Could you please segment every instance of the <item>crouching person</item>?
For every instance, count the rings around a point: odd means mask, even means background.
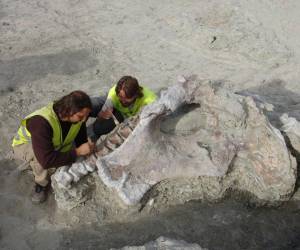
[[[35,203],[40,203],[45,201],[47,197],[47,191],[49,186],[50,176],[50,168],[56,168],[64,165],[68,165],[74,163],[77,157],[87,155],[92,152],[94,145],[87,140],[86,121],[92,108],[91,101],[88,95],[82,91],[74,91],[58,100],[34,112],[23,119],[15,137],[12,144],[15,158],[24,161],[30,165],[33,171],[35,187],[32,194],[32,201]]]
[[[134,116],[142,110],[144,106],[148,105],[156,100],[156,96],[154,92],[147,88],[139,85],[138,80],[131,76],[123,76],[109,91],[107,96],[95,97],[91,99],[92,103],[92,111],[90,116],[98,118],[95,122],[88,127],[88,136],[92,142],[96,142],[100,136],[107,134],[112,131],[115,127],[116,120],[121,123],[127,118]]]

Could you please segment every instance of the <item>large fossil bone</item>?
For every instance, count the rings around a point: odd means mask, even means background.
[[[295,182],[295,160],[288,151],[283,138],[278,129],[274,128],[256,106],[252,98],[239,96],[231,93],[220,86],[209,81],[200,81],[193,75],[188,79],[182,79],[162,93],[158,101],[145,107],[140,116],[140,120],[132,133],[122,145],[109,154],[97,160],[98,174],[106,185],[115,189],[126,204],[136,204],[151,187],[164,179],[185,178],[203,176],[219,178],[219,183],[222,194],[228,188],[238,189],[252,193],[260,199],[280,200],[291,195]]]
[[[97,145],[94,153],[87,158],[81,159],[75,163],[70,166],[65,166],[59,169],[53,176],[54,179],[57,183],[60,188],[69,189],[72,187],[72,184],[77,183],[81,178],[85,176],[89,173],[94,172],[96,168],[96,160],[110,153],[122,144],[131,133],[136,125],[138,120],[138,116],[126,120],[123,124],[118,124],[114,130],[102,141]]]
[[[126,204],[130,205],[138,203],[147,191],[156,184],[166,179],[208,177],[217,188],[216,199],[221,197],[227,189],[235,189],[248,192],[261,200],[280,201],[287,199],[293,192],[296,176],[296,165],[295,160],[288,151],[283,138],[279,130],[273,127],[263,113],[259,110],[251,97],[244,97],[231,93],[220,85],[209,81],[202,81],[193,76],[186,79],[182,78],[178,83],[165,90],[157,101],[145,107],[138,117],[134,117],[124,123],[120,124],[112,131],[98,148],[96,153],[81,163],[77,163],[56,173],[55,178],[62,188],[68,189],[86,173],[83,168],[88,166],[92,171],[97,166],[98,174],[103,182],[108,186],[116,190],[118,195]]]

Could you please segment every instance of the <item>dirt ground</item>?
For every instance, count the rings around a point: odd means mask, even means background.
[[[1,214],[0,249],[101,249],[120,248],[127,245],[142,245],[162,235],[173,239],[184,240],[190,243],[196,243],[203,247],[210,249],[300,249],[300,241],[299,237],[300,227],[300,201],[290,201],[277,208],[255,208],[236,200],[228,198],[221,202],[214,204],[208,204],[195,201],[158,211],[150,211],[132,212],[126,217],[116,214],[115,216],[103,214],[97,207],[91,212],[88,205],[74,211],[66,212],[58,211],[52,194],[46,204],[38,206],[33,206],[28,198],[31,191],[32,174],[26,173],[19,173],[15,171],[15,165],[10,162],[1,161],[2,170],[0,176],[1,199],[0,208]]]
[[[15,170],[18,163],[11,160],[11,140],[19,125],[19,120],[32,111],[73,90],[80,89],[93,96],[105,93],[114,82],[124,75],[133,75],[156,92],[174,83],[180,74],[197,74],[202,78],[218,80],[234,91],[246,90],[260,95],[266,101],[274,105],[278,114],[286,112],[300,120],[300,24],[300,2],[291,0],[282,1],[270,0],[239,1],[235,0],[148,1],[82,0],[45,1],[37,0],[22,1],[16,0],[0,0],[0,202],[0,249],[101,249],[118,248],[128,245],[141,245],[162,236],[183,240],[211,249],[300,249],[300,196],[298,191],[292,200],[278,208],[254,208],[231,198],[216,204],[206,204],[195,201],[182,205],[152,212],[131,210],[124,215],[118,208],[114,211],[103,211],[96,207],[85,210],[84,206],[73,212],[59,212],[52,195],[46,203],[40,206],[33,206],[29,198],[32,186],[32,177],[29,172],[20,173]]]

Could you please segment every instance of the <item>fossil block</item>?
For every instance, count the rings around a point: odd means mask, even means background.
[[[292,194],[295,183],[295,173],[296,165],[295,160],[288,151],[280,131],[272,126],[262,112],[257,108],[255,103],[251,97],[243,97],[232,93],[211,81],[202,81],[193,76],[183,82],[182,81],[168,88],[157,101],[145,107],[135,128],[131,134],[121,146],[97,161],[98,173],[105,184],[116,189],[122,200],[128,205],[135,204],[140,200],[144,193],[154,185],[165,179],[208,177],[215,181],[219,182],[220,192],[223,196],[227,189],[237,189],[251,194],[259,200],[272,202],[285,200]]]
[[[83,175],[84,175],[88,174],[88,170],[86,168],[86,164],[85,164],[82,162],[81,162],[76,165],[71,167],[76,167],[78,172]]]
[[[123,138],[127,138],[132,132],[131,128],[129,127],[124,127],[120,129],[119,133]]]
[[[73,180],[74,182],[78,182],[84,174],[79,170],[82,170],[78,167],[80,163],[75,163],[77,164],[73,164],[69,169],[68,172],[73,176]]]
[[[280,117],[280,121],[281,121],[283,125],[282,124],[281,130],[285,132],[290,141],[290,142],[293,147],[298,153],[300,156],[300,123],[297,119],[293,117],[289,117],[288,114],[284,114]]]
[[[88,172],[94,172],[96,167],[96,166],[95,162],[85,162],[82,164],[84,164]]]
[[[116,133],[117,134],[115,134],[108,138],[108,141],[113,144],[119,146],[122,144],[124,140]]]
[[[54,175],[53,175],[60,188],[70,188],[71,186],[71,182],[74,180],[73,175],[70,174],[66,171],[68,171],[68,167],[66,166],[63,167],[58,169]]]
[[[110,153],[111,151],[112,153],[112,150],[104,146],[102,146],[95,152],[95,156],[98,157],[96,158],[101,157]]]
[[[171,86],[160,94],[160,98],[155,102],[146,106],[138,116],[129,119],[118,125],[97,147],[95,154],[81,163],[88,170],[87,165],[96,165],[98,174],[105,185],[116,191],[122,201],[128,205],[138,204],[146,192],[155,186],[156,190],[167,180],[175,182],[179,185],[185,185],[187,179],[191,181],[193,188],[183,187],[176,187],[167,194],[173,196],[169,200],[182,200],[199,199],[218,200],[224,196],[228,190],[237,190],[241,193],[248,194],[247,197],[261,203],[275,203],[287,200],[293,193],[296,180],[296,161],[289,151],[279,130],[272,126],[266,117],[256,105],[252,97],[245,97],[232,93],[221,85],[207,80],[199,80],[196,76],[192,76]],[[74,179],[72,183],[79,185],[79,179],[84,175],[77,163],[68,170]],[[153,202],[160,200],[160,192]],[[186,192],[177,192],[176,188]],[[124,140],[121,146],[119,140]]]

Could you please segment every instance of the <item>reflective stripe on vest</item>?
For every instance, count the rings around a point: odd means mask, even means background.
[[[113,104],[114,108],[121,112],[124,117],[128,117],[136,115],[141,109],[142,107],[155,101],[156,99],[156,95],[152,91],[145,87],[144,86],[142,92],[144,97],[140,97],[135,100],[134,104],[130,107],[124,107],[121,103],[116,93],[116,85],[115,85],[109,90],[107,98],[111,99]]]
[[[38,110],[29,115],[21,121],[21,125],[17,133],[13,140],[12,146],[14,146],[30,142],[31,140],[31,136],[30,132],[26,129],[26,123],[29,118],[37,115],[41,116],[47,120],[51,126],[53,131],[53,135],[52,142],[55,149],[62,152],[66,152],[71,150],[73,141],[74,141],[80,129],[82,122],[79,122],[75,124],[72,124],[63,142],[62,137],[62,133],[60,123],[57,116],[53,110],[53,105],[51,102],[49,105]]]

